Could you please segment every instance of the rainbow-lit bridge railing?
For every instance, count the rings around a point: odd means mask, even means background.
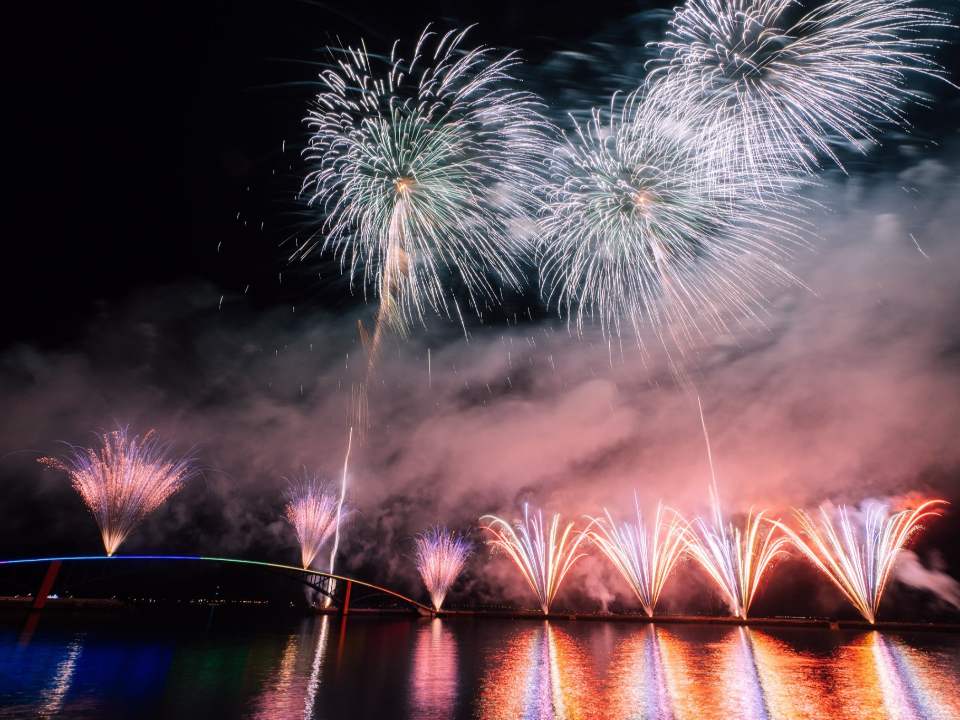
[[[143,569],[153,563],[190,562],[225,563],[265,569],[279,573],[310,587],[331,600],[333,604],[345,615],[351,609],[361,609],[375,601],[386,600],[401,608],[414,611],[421,615],[432,615],[432,610],[428,606],[388,589],[355,579],[314,570],[280,564],[240,559],[198,556],[135,555],[115,556],[72,556],[0,560],[0,570],[27,566],[48,564],[48,569],[39,589],[28,588],[36,596],[35,609],[42,607],[53,586],[62,563],[101,562],[108,563],[110,568],[135,562],[135,567],[127,572]],[[90,578],[84,577],[83,582],[88,582]]]

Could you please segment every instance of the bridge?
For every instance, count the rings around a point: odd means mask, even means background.
[[[240,559],[199,556],[133,555],[116,556],[71,556],[4,560],[0,560],[0,569],[12,571],[8,581],[34,595],[33,609],[42,609],[60,573],[61,565],[67,564],[67,571],[58,584],[62,592],[67,592],[76,587],[105,577],[108,570],[115,574],[145,570],[158,564],[182,563],[215,563],[250,566],[278,573],[311,588],[328,599],[345,616],[352,609],[397,608],[426,616],[434,615],[432,608],[388,589],[355,579],[314,570],[280,564]],[[37,569],[45,564],[48,568],[37,590]]]

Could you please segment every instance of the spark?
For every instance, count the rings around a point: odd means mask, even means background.
[[[695,519],[695,524],[699,532],[687,531],[686,552],[702,567],[723,592],[737,617],[746,618],[766,571],[777,557],[786,554],[789,538],[783,535],[776,536],[775,529],[783,526],[764,517],[766,509],[754,516],[752,507],[743,530],[730,522],[727,526],[710,527],[700,518]]]
[[[463,572],[464,564],[474,548],[473,543],[462,534],[449,532],[446,527],[436,526],[428,529],[414,538],[415,546],[414,563],[428,590],[434,610],[439,611],[450,587]]]
[[[301,547],[302,568],[309,569],[321,548],[339,528],[343,515],[343,507],[338,505],[336,491],[325,484],[318,473],[312,476],[308,475],[305,470],[303,478],[290,482],[286,495],[288,502],[285,509],[285,516],[295,531]]]
[[[98,434],[100,447],[84,448],[71,446],[67,459],[41,458],[40,462],[48,467],[66,472],[71,478],[73,486],[93,515],[101,533],[107,555],[112,556],[136,525],[182,487],[187,480],[199,473],[193,457],[172,458],[170,454],[170,445],[162,442],[150,431],[141,439],[137,436],[129,437],[129,426],[123,426],[114,431]]]
[[[805,512],[795,509],[795,515],[806,538],[784,525],[780,525],[797,548],[836,585],[870,623],[874,623],[882,596],[900,553],[922,528],[921,521],[940,515],[932,507],[947,504],[944,500],[930,500],[911,510],[905,510],[886,518],[887,505],[870,504],[863,514],[863,528],[857,528],[846,506],[840,506],[832,519],[821,505],[821,521],[819,525]]]
[[[925,253],[912,233],[909,235],[915,244],[920,253],[930,262],[930,257]]]
[[[555,596],[568,572],[575,562],[587,553],[578,552],[581,545],[587,538],[587,533],[573,533],[574,523],[569,523],[561,533],[559,529],[560,515],[554,515],[548,534],[545,533],[542,511],[533,517],[529,516],[529,510],[526,506],[524,522],[516,521],[512,524],[493,515],[484,515],[481,520],[489,518],[491,523],[483,528],[494,534],[490,543],[504,551],[513,560],[536,595],[544,614],[548,614]]]
[[[652,617],[665,582],[685,552],[687,537],[687,524],[676,511],[659,504],[651,533],[642,519],[635,492],[637,525],[625,523],[618,530],[608,510],[606,523],[602,518],[591,523],[599,529],[589,531],[590,539],[596,544],[622,575],[636,595],[647,615]]]
[[[632,330],[642,347],[642,329],[648,325],[668,350],[675,346],[681,353],[703,337],[704,326],[726,333],[731,317],[760,322],[766,288],[800,283],[783,265],[804,242],[798,204],[784,195],[757,198],[754,186],[775,184],[774,180],[758,179],[770,171],[762,166],[734,178],[721,170],[691,143],[684,128],[635,95],[613,103],[607,120],[599,109],[553,157],[551,182],[544,188],[546,201],[542,210],[540,260],[548,302],[569,315],[580,334],[585,321],[597,317],[606,337]]]
[[[389,60],[369,55],[365,47],[334,50],[335,66],[320,73],[322,88],[306,120],[313,135],[303,155],[315,168],[305,179],[302,192],[323,217],[323,237],[298,249],[294,256],[303,258],[318,245],[335,253],[353,278],[362,271],[364,290],[371,286],[380,303],[372,336],[359,327],[369,363],[365,387],[371,384],[386,334],[406,335],[412,322],[423,322],[427,307],[450,317],[450,304],[457,305],[445,279],[451,273],[465,289],[474,308],[477,295],[496,301],[498,295],[489,275],[519,290],[518,259],[528,248],[512,229],[534,203],[533,187],[544,157],[548,127],[532,94],[509,89],[512,68],[519,62],[514,54],[492,60],[490,48],[461,49],[466,31],[438,35],[427,28],[419,39],[409,62],[398,56],[396,43]]]
[[[787,17],[801,4],[793,0],[687,0],[671,20],[668,41],[657,44],[662,57],[647,79],[661,106],[696,115],[709,130],[700,134],[704,147],[733,173],[758,165],[773,164],[789,172],[814,172],[822,156],[842,167],[835,148],[839,140],[863,152],[875,142],[882,123],[905,124],[904,102],[920,97],[904,87],[910,74],[944,77],[930,54],[941,42],[930,36],[931,31],[950,26],[948,14],[917,7],[912,0],[832,0],[816,7],[791,26]]]

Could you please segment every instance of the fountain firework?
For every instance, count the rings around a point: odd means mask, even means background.
[[[305,178],[303,191],[324,216],[322,249],[332,248],[345,266],[349,261],[351,277],[362,267],[365,287],[371,285],[381,300],[372,337],[359,325],[368,360],[367,379],[360,388],[360,433],[366,429],[363,417],[367,390],[389,331],[404,336],[413,320],[423,321],[427,306],[449,317],[451,306],[463,317],[445,277],[452,270],[476,309],[479,297],[497,302],[496,288],[486,274],[491,271],[507,286],[520,288],[517,259],[525,250],[515,228],[533,202],[532,188],[544,158],[549,126],[537,111],[538,102],[533,95],[505,88],[518,61],[513,54],[493,61],[490,48],[460,49],[466,31],[438,35],[427,28],[419,39],[409,62],[397,56],[396,43],[389,60],[368,55],[366,48],[340,50],[335,69],[326,70],[319,76],[324,87],[306,120],[313,134],[304,156],[318,167]],[[305,257],[319,242],[310,242],[298,248],[296,256]]]
[[[695,524],[700,532],[687,531],[686,551],[709,575],[723,592],[737,617],[746,618],[763,576],[774,559],[785,554],[789,539],[784,535],[774,538],[778,523],[763,517],[766,511],[762,511],[754,517],[752,507],[743,530],[731,523],[724,528],[717,508],[717,525],[711,529],[701,518],[696,518]]]
[[[559,529],[560,514],[554,516],[547,536],[541,511],[531,518],[526,506],[524,522],[517,521],[513,524],[492,515],[484,515],[481,520],[489,518],[491,523],[483,528],[493,533],[494,539],[488,542],[504,551],[513,560],[536,595],[544,614],[548,614],[554,598],[569,570],[578,559],[586,555],[578,551],[580,546],[588,537],[586,533],[577,533],[575,540],[571,536],[575,524],[571,521],[560,534]]]
[[[671,344],[682,352],[702,336],[704,321],[717,332],[725,332],[731,317],[757,320],[766,287],[791,285],[799,282],[781,264],[790,257],[790,247],[803,243],[797,207],[784,197],[757,198],[754,187],[778,182],[759,177],[768,171],[761,164],[735,178],[727,175],[691,144],[685,128],[633,93],[624,100],[618,111],[613,103],[607,122],[597,109],[588,125],[577,127],[575,137],[554,154],[551,183],[545,187],[546,202],[542,211],[541,264],[549,301],[573,316],[578,331],[596,315],[605,334],[622,335],[623,324],[641,341],[641,328],[647,323],[669,351]]]
[[[414,538],[415,546],[414,562],[430,595],[434,610],[439,611],[450,587],[462,573],[467,558],[473,552],[474,544],[462,534],[449,532],[446,527],[434,526]]]
[[[942,500],[930,500],[911,510],[905,510],[886,518],[887,505],[870,504],[863,514],[862,536],[858,532],[846,506],[840,506],[833,519],[821,505],[821,521],[819,525],[804,511],[794,510],[806,540],[800,534],[781,524],[783,529],[798,549],[836,585],[870,623],[874,624],[883,592],[889,580],[899,554],[922,527],[919,523],[927,518],[940,516],[930,508],[946,503]]]
[[[713,528],[699,517],[694,520],[699,533],[685,528],[686,550],[717,584],[726,597],[731,608],[738,617],[746,618],[764,574],[776,557],[785,553],[789,539],[782,535],[773,541],[774,531],[780,522],[764,519],[765,510],[754,516],[751,507],[744,530],[723,522],[709,437],[701,404],[698,397],[698,406],[711,474],[710,494],[714,513]]]
[[[112,556],[136,525],[182,487],[186,480],[199,473],[193,457],[172,458],[170,452],[170,445],[153,436],[153,429],[141,439],[137,436],[129,437],[129,425],[98,435],[101,447],[83,448],[71,445],[68,459],[41,458],[40,462],[49,467],[66,472],[71,478],[74,489],[78,492],[96,520],[108,556]]]
[[[336,490],[328,486],[322,481],[319,473],[310,476],[305,469],[303,478],[290,481],[286,496],[288,500],[285,510],[285,517],[294,529],[301,547],[301,557],[304,570],[310,567],[321,548],[339,527],[345,515],[349,515],[349,509],[344,510],[337,497]],[[331,565],[330,572],[334,571]]]
[[[647,615],[652,617],[658,600],[666,580],[684,553],[687,546],[687,524],[676,511],[658,504],[656,518],[651,532],[642,520],[638,502],[635,494],[637,525],[624,524],[618,530],[608,510],[606,523],[602,519],[594,520],[591,526],[595,525],[599,530],[589,530],[590,539],[596,544],[622,575],[636,595]],[[671,519],[665,523],[667,513]]]
[[[790,25],[788,17],[799,4],[796,0],[687,0],[671,21],[670,40],[657,44],[662,55],[658,66],[648,77],[649,86],[661,106],[698,118],[706,129],[699,135],[709,157],[716,159],[733,175],[770,162],[789,172],[816,170],[820,155],[840,164],[834,148],[837,137],[862,151],[875,140],[880,122],[904,123],[903,102],[918,97],[903,87],[910,73],[942,77],[941,68],[931,59],[931,51],[940,43],[929,34],[950,24],[946,13],[916,7],[913,0],[829,0]]]

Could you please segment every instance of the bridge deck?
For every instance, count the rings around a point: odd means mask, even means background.
[[[297,575],[313,576],[319,579],[323,578],[341,583],[347,588],[346,602],[349,603],[350,588],[354,585],[397,599],[415,609],[421,614],[433,614],[432,608],[391,590],[353,578],[328,573],[320,571],[281,564],[231,558],[224,558],[200,556],[133,555],[111,556],[101,556],[69,556],[4,560],[0,560],[0,566],[9,565],[19,565],[77,561],[104,561],[108,562],[131,561],[188,561],[230,563],[261,567]],[[327,596],[334,597],[328,591],[322,590]]]

